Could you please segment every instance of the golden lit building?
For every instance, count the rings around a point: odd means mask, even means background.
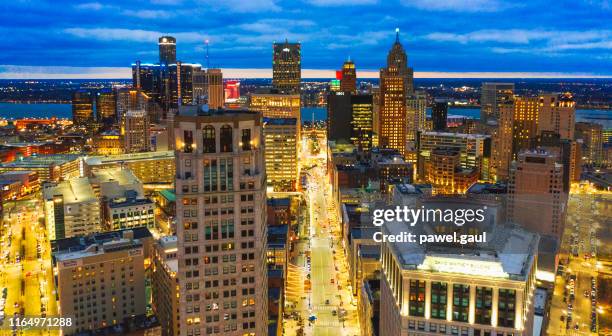
[[[125,121],[122,129],[122,133],[124,145],[124,149],[126,153],[146,152],[150,150],[151,135],[150,130],[149,118],[145,110],[128,110],[125,116]]]
[[[177,236],[165,236],[155,242],[152,251],[152,273],[151,271],[152,296],[153,300],[152,305],[155,314],[159,320],[162,327],[162,336],[176,336],[180,335],[179,313],[179,293],[177,247]]]
[[[345,61],[342,68],[342,77],[340,81],[340,91],[347,92],[355,93],[357,89],[356,84],[356,74],[355,63],[350,60]]]
[[[96,120],[101,123],[109,124],[113,124],[117,121],[116,106],[116,98],[115,91],[111,89],[106,89],[101,91],[96,94]]]
[[[224,98],[223,77],[221,69],[207,69],[206,75],[207,83],[206,81],[207,90],[208,104],[211,109],[218,109],[223,107],[225,99]]]
[[[373,126],[373,99],[372,95],[351,95],[351,134],[350,141],[356,146],[359,151],[368,151],[372,148]]]
[[[173,151],[161,151],[157,152],[131,153],[127,154],[104,156],[94,156],[86,158],[84,164],[84,172],[89,175],[92,171],[115,167],[122,167],[130,169],[139,180],[145,184],[170,184],[174,182],[175,176],[175,168],[174,155]]]
[[[604,157],[603,152],[603,143],[608,139],[604,139],[603,134],[603,129],[602,124],[585,122],[579,122],[575,124],[576,134],[576,139],[582,139],[582,153],[585,163],[597,165],[601,163]]]
[[[120,133],[116,132],[108,132],[97,135],[93,138],[93,142],[92,147],[94,154],[103,156],[110,155],[117,155],[122,154],[124,149]]]
[[[533,328],[535,278],[539,237],[519,228],[497,227],[487,233],[487,243],[461,245],[459,254],[456,246],[399,242],[382,242],[381,247],[381,259],[382,271],[380,309],[380,336],[415,335],[476,335],[480,336],[501,335],[531,336]],[[418,235],[437,230],[437,226],[418,223],[411,228],[406,222],[391,222],[382,226],[383,235],[399,235],[408,232]]]
[[[467,168],[461,168],[461,161],[459,149],[449,148],[437,148],[432,151],[429,159],[425,166],[426,177],[426,181],[432,184],[433,194],[464,194],[471,185],[478,181],[479,174],[478,169],[473,167]]]
[[[407,119],[406,107],[407,97],[413,93],[413,75],[412,68],[408,67],[406,54],[399,40],[399,30],[396,30],[396,40],[388,54],[387,61],[387,67],[380,70],[380,90],[379,133],[378,135],[379,147],[397,149],[403,157],[406,153],[407,137],[406,117]]]
[[[507,180],[509,176],[510,163],[512,160],[513,136],[513,124],[514,106],[512,100],[507,100],[497,106],[498,119],[496,125],[492,126],[491,168],[491,178],[498,181],[503,180]]]
[[[299,122],[301,118],[300,109],[300,94],[281,94],[259,93],[252,93],[249,97],[249,108],[253,110],[261,112],[263,117],[272,118],[296,118]]]
[[[285,42],[275,43],[273,45],[273,64],[272,68],[273,74],[272,82],[274,89],[286,94],[300,94],[301,70],[301,43],[289,43],[286,39]]]
[[[85,90],[78,90],[72,93],[72,113],[73,123],[76,125],[91,125],[94,121],[94,98],[93,94],[89,91]]]
[[[263,118],[263,130],[265,145],[265,161],[267,176],[267,182],[269,187],[273,187],[275,191],[295,191],[298,174],[298,163],[297,120],[294,118]]]

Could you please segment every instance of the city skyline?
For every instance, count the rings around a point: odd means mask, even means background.
[[[304,78],[331,77],[332,71],[320,72],[333,69],[350,57],[355,63],[360,77],[370,78],[384,65],[385,55],[394,38],[394,29],[398,27],[411,64],[422,73],[417,72],[417,77],[574,77],[612,76],[608,64],[612,44],[612,31],[605,28],[605,19],[612,10],[607,2],[584,1],[573,5],[571,9],[538,2],[527,4],[512,4],[501,1],[479,0],[464,2],[450,1],[439,3],[423,0],[383,3],[373,0],[359,1],[355,4],[342,1],[331,2],[318,0],[300,3],[287,3],[268,0],[244,3],[226,2],[222,4],[182,1],[157,1],[127,5],[113,2],[90,2],[57,6],[46,2],[6,4],[0,31],[7,33],[4,41],[8,48],[0,58],[0,78],[78,78],[65,75],[78,72],[87,78],[126,78],[129,64],[138,59],[144,62],[155,61],[157,51],[154,44],[159,36],[167,34],[177,37],[177,58],[183,61],[205,63],[205,39],[210,42],[210,65],[226,69],[237,69],[244,77],[266,77],[271,57],[271,42],[287,40],[302,43]],[[515,20],[499,20],[500,17],[521,17],[520,24]],[[19,18],[7,15],[12,12],[27,13]],[[21,43],[33,39],[39,43]]]

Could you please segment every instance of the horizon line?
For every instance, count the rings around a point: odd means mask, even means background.
[[[0,65],[0,79],[12,79],[17,80],[24,79],[131,79],[131,67],[80,67],[58,66],[30,66]],[[568,79],[573,78],[593,79],[604,78],[612,78],[612,75],[591,73],[563,72],[544,72],[514,71],[510,72],[480,71],[414,71],[414,78],[441,79],[488,79],[503,78],[510,79],[539,78],[543,79],[550,78]],[[229,79],[233,78],[240,79],[261,79],[272,78],[272,68],[221,68],[224,78]],[[336,70],[331,69],[302,69],[302,79],[335,79]],[[379,70],[357,70],[357,77],[363,79],[379,79]]]

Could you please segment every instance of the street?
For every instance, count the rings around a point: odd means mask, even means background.
[[[302,147],[301,164],[306,173],[305,197],[307,205],[307,217],[304,228],[300,230],[301,238],[297,245],[298,255],[289,268],[287,291],[286,316],[284,323],[286,335],[331,335],[359,335],[359,321],[356,308],[356,299],[352,298],[348,274],[348,267],[342,248],[338,245],[341,241],[339,219],[334,208],[338,205],[332,200],[331,188],[327,180],[326,171],[326,150],[325,139],[319,139],[317,144],[320,151],[313,155],[313,139],[305,139]]]
[[[4,304],[0,306],[4,325],[8,325],[8,318],[17,315],[32,317],[49,316],[57,316],[57,307],[53,292],[50,246],[45,229],[40,224],[43,213],[42,205],[36,197],[22,200],[5,203],[4,208],[4,222],[0,232],[0,263],[1,285],[3,293],[7,292]],[[52,330],[18,330],[11,332],[9,327],[3,327],[1,335],[55,335],[59,332]]]

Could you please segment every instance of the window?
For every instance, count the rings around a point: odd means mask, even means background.
[[[223,152],[233,152],[233,142],[232,129],[230,125],[223,125],[220,130],[220,151]]]
[[[432,282],[431,287],[431,318],[446,320],[447,298],[448,292],[447,287],[447,283],[439,282]]]
[[[251,130],[249,129],[243,129],[241,132],[241,138],[242,150],[250,150],[251,148]]]
[[[193,149],[193,135],[192,131],[186,130],[185,129],[183,138],[184,140],[184,148],[183,148],[185,153],[191,153]]]
[[[476,287],[475,318],[475,322],[479,324],[490,325],[491,323],[492,301],[492,288],[482,287]]]
[[[423,317],[425,310],[425,281],[414,280],[410,280],[409,303],[409,316],[418,316]]]
[[[453,286],[452,317],[453,321],[468,322],[469,300],[469,285],[455,284]]]
[[[516,291],[509,289],[499,289],[498,308],[498,326],[505,327],[514,328],[515,311],[516,295]]]
[[[215,153],[216,151],[216,147],[215,130],[213,126],[209,125],[205,126],[202,132],[203,146],[202,152],[205,153]]]

